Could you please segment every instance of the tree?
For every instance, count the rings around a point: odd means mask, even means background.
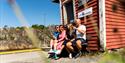
[[[16,29],[23,30],[24,30],[24,27],[16,27]]]
[[[35,29],[42,29],[47,28],[43,25],[40,25],[37,24],[30,26]]]

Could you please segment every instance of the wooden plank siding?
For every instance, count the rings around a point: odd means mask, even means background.
[[[106,0],[105,4],[106,2],[106,41],[107,39],[106,45],[107,49],[113,49],[118,48],[125,47],[125,9],[123,5],[120,5],[122,4],[118,1],[120,0]],[[115,12],[112,10],[112,5],[114,5],[114,3],[117,7],[117,8]]]
[[[88,48],[91,50],[99,50],[99,44],[98,37],[98,33],[96,32],[97,30],[96,31],[95,27],[100,28],[97,26],[99,26],[98,22],[99,24],[98,10],[98,0],[92,0],[86,4],[88,4],[88,7],[86,8],[88,8],[92,7],[93,9],[93,15],[92,13],[91,17],[87,17],[87,19],[85,20],[87,20],[86,24],[87,30],[87,35],[90,35],[91,37],[88,41]],[[78,18],[78,14],[79,12],[84,10],[84,8],[78,9],[78,0],[75,0],[75,6],[76,10],[75,8],[77,18]],[[84,24],[84,19],[82,19],[82,23]],[[95,25],[92,24],[97,24]]]
[[[106,37],[102,37],[106,39],[103,43],[105,43],[106,49],[112,49],[125,47],[125,7],[122,2],[121,4],[120,1],[121,0],[102,0],[105,2],[102,4],[106,4],[103,6],[99,6],[99,4],[101,0],[91,0],[86,4],[88,4],[87,8],[88,8],[92,7],[93,9],[93,14],[91,16],[87,16],[86,19],[86,24],[83,17],[82,19],[82,23],[86,25],[87,29],[87,35],[88,35],[92,38],[89,38],[88,43],[88,48],[91,50],[96,50],[96,51],[100,49],[100,43],[102,43],[102,41],[99,41],[102,39],[98,38],[102,36],[98,36],[102,34],[100,33],[99,33],[102,28],[101,26],[102,25],[102,26],[105,25],[104,27],[105,31],[103,32],[105,32],[104,36]],[[75,7],[72,8],[74,8],[74,12],[75,18],[78,18],[78,13],[84,10],[84,8],[78,8],[78,0],[74,0],[73,2]],[[111,5],[114,5],[114,3],[116,7],[116,11],[113,10],[113,6]],[[102,11],[99,9],[101,7],[105,9],[102,9],[106,11]],[[104,20],[98,17],[100,17],[100,16],[104,18]],[[102,22],[106,24],[102,24],[100,26],[100,23],[103,23]],[[62,18],[62,21],[64,21],[64,18]],[[65,0],[61,0],[62,2]],[[64,13],[62,10],[62,14]],[[102,12],[103,14],[103,15],[101,14]],[[64,17],[64,15],[61,16]],[[102,46],[105,44],[101,45]],[[97,26],[97,30],[96,28]]]

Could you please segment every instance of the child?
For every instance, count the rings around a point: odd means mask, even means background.
[[[50,42],[50,48],[51,48],[49,52],[49,53],[53,53],[54,51],[55,50],[56,50],[57,43],[57,39],[58,39],[60,33],[59,30],[59,26],[57,26],[55,27],[56,31],[54,32],[53,33],[53,37]],[[54,49],[54,50],[53,51],[53,49]]]

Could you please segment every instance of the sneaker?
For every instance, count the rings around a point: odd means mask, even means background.
[[[53,53],[54,52],[51,48],[50,51],[47,53]]]
[[[55,61],[56,60],[60,58],[56,55],[58,54],[55,54],[54,57]]]
[[[55,60],[58,60],[59,58],[60,57],[55,57]]]
[[[58,50],[53,50],[55,54],[55,52]]]
[[[76,59],[77,58],[81,56],[82,55],[81,50],[80,52],[76,54],[74,58]]]
[[[72,57],[72,53],[70,53],[69,56],[70,60]]]
[[[57,50],[55,53],[56,55],[57,53],[57,55],[61,53],[61,50]]]

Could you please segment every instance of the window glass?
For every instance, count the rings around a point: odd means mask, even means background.
[[[85,4],[85,3],[91,1],[89,0],[78,0],[78,7],[80,7]]]

